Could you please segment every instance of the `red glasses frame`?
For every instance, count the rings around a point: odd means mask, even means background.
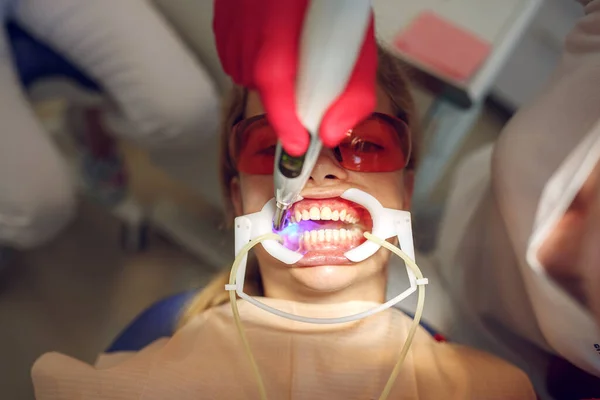
[[[410,129],[403,119],[383,113],[375,112],[348,132],[348,138],[343,140],[339,145],[332,149],[336,159],[341,166],[348,170],[362,172],[388,172],[400,170],[407,167],[411,158],[412,144]],[[253,174],[273,174],[274,160],[268,165],[269,157],[274,156],[274,145],[278,141],[275,132],[269,132],[272,128],[268,122],[266,114],[261,114],[240,121],[234,125],[229,141],[229,155],[237,171]],[[269,149],[273,147],[272,152],[256,155],[254,160],[240,160],[243,151],[242,147],[248,144],[248,140],[242,137],[250,131],[260,129],[267,129],[266,133],[255,139],[264,142],[262,146],[270,145]],[[388,149],[375,154],[365,150],[365,143],[383,149]],[[379,143],[364,142],[366,138]],[[378,130],[378,135],[373,135],[370,131]]]

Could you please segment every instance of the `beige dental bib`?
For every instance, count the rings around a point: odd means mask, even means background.
[[[160,339],[140,352],[102,355],[95,367],[56,353],[46,354],[37,361],[32,372],[37,400],[79,399],[92,400],[140,400],[257,399],[256,382],[235,327],[230,305],[226,304],[201,314],[171,338]],[[325,325],[308,324],[274,316],[244,301],[239,301],[239,312],[270,398],[283,400],[348,399],[364,400],[378,397],[395,363],[412,321],[410,317],[395,309],[389,309],[364,319],[343,324]],[[419,328],[389,399],[534,399],[533,391],[525,375],[517,369],[493,357],[468,348],[435,341],[425,330]],[[330,305],[311,305],[261,297],[262,302],[290,313],[314,317],[327,318],[343,316],[373,308],[374,303],[358,302]]]

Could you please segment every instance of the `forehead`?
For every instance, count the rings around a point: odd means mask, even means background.
[[[248,95],[246,104],[245,113],[245,119],[253,116],[260,115],[265,113],[263,106],[258,93],[254,91],[250,91]],[[378,84],[376,92],[377,98],[377,103],[376,107],[374,111],[392,115],[395,114],[394,109],[392,103],[390,99],[382,88]]]

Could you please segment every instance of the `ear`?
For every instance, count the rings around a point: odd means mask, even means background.
[[[239,177],[234,177],[230,183],[230,193],[231,199],[234,209],[235,217],[243,215],[243,203],[241,193],[241,183]]]
[[[403,174],[404,192],[405,196],[404,200],[405,208],[410,210],[411,206],[411,202],[414,189],[414,185],[415,175],[414,170],[410,169],[406,169]]]

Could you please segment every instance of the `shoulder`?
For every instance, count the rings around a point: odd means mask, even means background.
[[[440,348],[444,350],[437,350],[441,353],[436,359],[442,373],[451,375],[457,387],[463,385],[468,386],[469,398],[506,400],[515,399],[523,400],[536,398],[532,383],[523,371],[506,361],[490,354],[466,346],[444,343]]]
[[[119,352],[107,354],[100,354],[94,366],[79,360],[57,352],[52,352],[44,354],[36,360],[30,371],[36,399],[41,400],[50,400],[79,398],[83,393],[90,394],[89,399],[117,398],[127,392],[128,388],[135,387],[139,377],[135,374],[149,372],[154,361],[171,339],[163,338],[157,340],[140,351],[134,352]],[[114,382],[117,376],[120,383],[116,385],[111,383],[108,387],[105,382]]]

